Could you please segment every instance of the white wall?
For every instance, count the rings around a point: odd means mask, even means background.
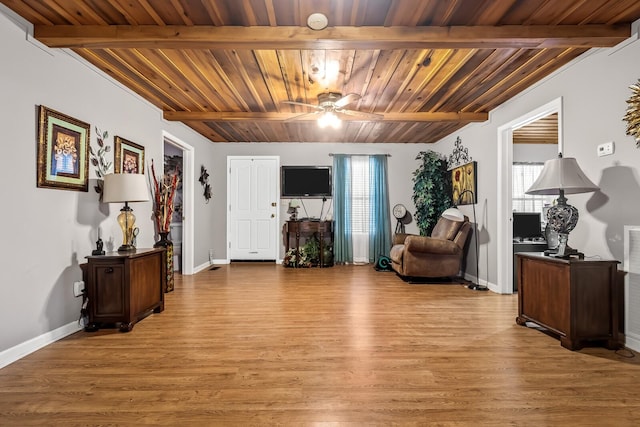
[[[513,162],[522,162],[543,163],[547,160],[555,158],[558,156],[558,144],[513,144]]]
[[[483,280],[496,285],[497,267],[501,260],[497,259],[497,237],[498,183],[496,170],[505,166],[498,164],[497,128],[513,121],[559,97],[563,98],[564,157],[575,157],[587,176],[602,188],[598,193],[572,195],[567,198],[580,211],[580,220],[575,230],[570,234],[569,243],[589,256],[623,260],[623,226],[640,224],[640,179],[638,169],[640,162],[640,151],[635,146],[633,138],[625,135],[625,123],[623,119],[630,94],[629,86],[640,79],[640,43],[635,37],[614,48],[592,50],[559,71],[500,107],[492,111],[488,122],[470,125],[436,143],[437,151],[447,153],[451,151],[456,137],[460,136],[473,159],[478,161],[478,221],[481,227],[480,240],[480,275]],[[607,141],[614,141],[616,149],[612,156],[596,157],[596,146]],[[464,207],[466,213],[470,212],[470,207]]]
[[[42,342],[73,330],[79,317],[81,300],[72,296],[73,282],[81,279],[80,265],[95,246],[98,226],[108,247],[121,245],[121,233],[115,219],[121,206],[101,204],[93,188],[95,184],[93,165],[90,169],[89,193],[36,188],[37,118],[37,105],[43,105],[91,124],[90,145],[97,146],[95,127],[109,132],[108,143],[113,146],[113,136],[117,135],[145,146],[145,159],[161,164],[163,145],[162,130],[166,131],[193,146],[199,160],[210,167],[214,153],[212,143],[182,124],[163,121],[161,111],[119,85],[72,54],[62,50],[51,50],[27,39],[25,28],[8,19],[4,5],[0,10],[0,52],[3,58],[0,67],[0,122],[2,126],[3,166],[0,170],[1,194],[4,202],[0,214],[3,233],[0,254],[2,277],[0,281],[0,324],[4,325],[0,337],[0,366],[7,360],[28,350],[28,345],[18,347],[32,340]],[[138,247],[151,247],[155,241],[150,202],[132,204],[139,228]],[[208,261],[207,249],[214,238],[212,234],[196,233],[195,264]],[[198,197],[196,203],[196,226],[213,222],[213,210]]]

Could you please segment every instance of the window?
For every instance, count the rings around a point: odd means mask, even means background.
[[[391,245],[391,229],[387,177],[387,154],[366,155],[334,154],[334,198],[334,262],[339,263],[373,263],[382,255],[388,255]]]
[[[534,195],[529,195],[525,194],[540,174],[544,166],[544,163],[514,163],[512,166],[512,207],[513,211],[522,212],[543,212],[543,207],[553,202],[554,196]]]
[[[369,156],[351,156],[351,224],[353,243],[353,252],[354,262],[368,262],[369,256],[369,230],[370,206],[369,175]]]

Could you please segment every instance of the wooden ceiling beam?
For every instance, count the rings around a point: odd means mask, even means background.
[[[169,121],[181,121],[185,122],[196,121],[226,122],[261,121],[289,121],[296,122],[313,121],[317,120],[317,116],[313,115],[306,115],[298,119],[297,116],[301,116],[301,113],[278,112],[200,112],[178,111],[163,111],[163,118]],[[414,113],[384,113],[382,118],[377,119],[373,119],[355,116],[350,116],[340,115],[341,121],[380,122],[429,122],[440,121],[463,122],[480,122],[488,120],[488,113],[482,112],[477,113],[471,112],[418,112]]]
[[[315,31],[305,27],[291,26],[274,27],[262,26],[243,27],[237,26],[166,26],[144,25],[35,25],[34,37],[51,48],[149,48],[214,49],[372,49],[389,50],[393,49],[462,48],[523,48],[527,49],[609,47],[621,42],[631,36],[631,24],[595,25],[515,25],[493,26],[447,26],[393,27],[373,26],[351,27],[341,26]]]

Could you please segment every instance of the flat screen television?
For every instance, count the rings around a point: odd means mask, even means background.
[[[332,166],[281,166],[281,198],[327,198],[332,196]]]
[[[541,222],[541,214],[538,212],[513,212],[513,238],[530,239],[542,237]]]

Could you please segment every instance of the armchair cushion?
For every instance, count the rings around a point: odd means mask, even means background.
[[[458,254],[462,249],[454,241],[441,239],[430,237],[412,235],[414,236],[407,236],[404,242],[404,250],[412,252],[453,255]]]

